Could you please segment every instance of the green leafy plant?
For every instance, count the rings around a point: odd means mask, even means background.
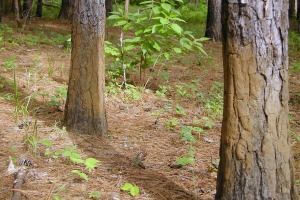
[[[13,42],[13,29],[8,26],[7,24],[1,23],[0,24],[0,40],[1,44],[3,41],[3,45],[5,48],[6,44],[6,41],[11,42]]]
[[[83,179],[87,181],[88,181],[88,177],[87,174],[82,172],[78,170],[73,170],[70,172],[77,174],[78,175]]]
[[[180,123],[178,119],[174,118],[166,120],[166,125],[165,126],[167,130],[174,130],[174,128],[178,126]]]
[[[51,106],[60,106],[64,105],[67,95],[67,88],[62,87],[58,87],[55,89],[55,93],[54,95],[50,97],[50,102]]]
[[[214,122],[208,117],[202,117],[202,118],[205,122],[204,127],[210,129],[214,126]]]
[[[184,166],[188,164],[193,164],[195,163],[194,148],[192,147],[189,148],[186,154],[187,155],[181,156],[183,157],[178,157],[176,158],[176,162],[181,165]]]
[[[181,107],[178,103],[176,106],[176,110],[177,114],[182,115],[186,115],[186,113],[183,107]]]
[[[130,183],[126,183],[122,186],[121,190],[124,191],[129,191],[131,196],[135,197],[136,196],[139,194],[139,187]]]
[[[92,199],[100,199],[101,195],[101,192],[99,191],[93,191],[95,192],[90,192],[89,194],[89,198]]]
[[[121,9],[112,13],[108,20],[114,20],[114,27],[122,27],[121,40],[118,54],[115,48],[110,48],[109,52],[112,52],[120,59],[116,60],[120,62],[119,67],[124,70],[128,67],[134,68],[138,68],[140,72],[140,79],[142,79],[142,71],[148,68],[154,68],[160,58],[169,59],[171,54],[179,54],[196,50],[205,53],[201,42],[207,40],[207,38],[202,38],[198,39],[194,37],[192,33],[188,31],[184,31],[182,27],[179,24],[183,22],[180,12],[174,8],[174,1],[162,0],[160,1],[146,1],[141,3],[145,8],[136,13],[128,13]],[[135,37],[123,39],[123,34],[128,31],[133,31]],[[181,0],[177,0],[175,1],[182,2]],[[123,76],[127,76],[125,72]],[[134,51],[134,54],[130,53]]]
[[[38,134],[38,126],[37,119],[35,119],[35,120],[32,132],[26,131],[25,139],[24,142],[28,150],[30,146],[32,147],[34,155],[36,156],[37,154],[37,150],[39,141]]]

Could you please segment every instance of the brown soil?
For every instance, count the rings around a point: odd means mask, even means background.
[[[140,100],[127,99],[124,92],[114,95],[109,95],[106,99],[106,103],[109,131],[109,135],[104,138],[86,135],[79,135],[65,131],[62,126],[63,113],[55,106],[51,106],[49,96],[54,95],[56,87],[67,87],[70,53],[64,49],[48,45],[27,46],[23,45],[15,46],[11,43],[7,43],[4,50],[0,51],[0,82],[6,83],[0,90],[0,124],[0,139],[2,144],[0,148],[0,168],[2,172],[0,183],[0,199],[10,199],[14,179],[12,174],[8,174],[9,156],[16,160],[15,165],[21,159],[28,159],[34,164],[27,169],[27,178],[20,191],[28,200],[52,199],[55,194],[64,199],[89,199],[89,192],[101,191],[101,199],[109,200],[126,199],[160,200],[167,199],[214,199],[216,180],[216,171],[214,164],[218,156],[221,127],[221,116],[215,118],[213,128],[205,129],[205,134],[194,134],[197,141],[194,145],[196,163],[177,169],[171,168],[170,164],[174,163],[177,157],[183,156],[189,147],[189,143],[181,141],[180,128],[176,127],[172,130],[166,130],[166,119],[177,118],[181,125],[192,125],[195,120],[201,121],[199,127],[203,127],[203,116],[209,115],[202,102],[194,97],[176,97],[176,90],[170,91],[165,98],[157,97],[154,92],[144,91]],[[158,85],[169,85],[173,88],[180,84],[190,84],[194,80],[198,80],[199,84],[197,93],[204,93],[211,96],[209,89],[217,82],[223,82],[222,63],[222,48],[221,43],[213,42],[205,42],[205,48],[210,57],[203,57],[197,61],[194,54],[179,59],[163,66],[163,70],[168,71],[170,76],[168,82],[156,77],[150,80],[149,88],[158,89]],[[37,156],[34,155],[32,145],[26,145],[26,135],[34,134],[34,124],[36,118],[38,125],[37,130],[38,140],[50,140],[53,144],[49,149],[53,152],[62,148],[67,145],[77,145],[79,154],[84,158],[92,157],[98,159],[100,163],[96,170],[90,173],[81,165],[73,163],[61,157],[57,159],[44,155],[46,147],[40,144],[37,147]],[[9,70],[4,70],[4,62],[13,56],[16,56],[16,75],[20,89],[20,100],[35,92],[39,94],[29,105],[29,115],[24,115],[17,120],[14,114],[14,102],[7,100],[6,94],[15,92],[12,85],[13,73]],[[68,22],[55,20],[39,20],[35,19],[21,32],[14,28],[14,38],[31,33],[38,29],[62,33],[68,33],[70,26]],[[291,125],[291,129],[297,137],[300,132],[300,107],[299,74],[292,73],[290,78],[291,86],[291,111],[293,119]],[[119,189],[127,182],[137,185],[140,189],[140,194],[135,198]],[[300,151],[299,144],[293,135],[292,139],[295,152],[296,179],[300,179],[299,166]],[[148,155],[144,161],[145,170],[132,161],[140,152],[144,152]],[[174,111],[167,111],[166,106],[174,107],[179,104],[186,110],[186,115],[179,115]],[[90,180],[86,181],[71,172],[73,169],[82,170],[88,174]],[[35,79],[34,75],[28,85],[29,72],[38,72]],[[117,35],[118,29],[108,29],[109,35]],[[54,73],[49,76],[49,71],[54,67]],[[130,82],[135,82],[137,78],[133,76]],[[25,122],[31,122],[27,128]],[[149,77],[148,71],[145,78]],[[5,22],[11,21],[5,18]]]

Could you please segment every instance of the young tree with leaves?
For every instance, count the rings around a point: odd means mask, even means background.
[[[105,24],[105,2],[98,0],[79,0],[71,2],[73,7],[72,36],[72,41],[71,64],[65,114],[65,123],[68,130],[80,133],[89,134],[95,134],[103,136],[107,133],[107,125],[104,101],[105,79],[104,46]]]
[[[222,5],[223,38],[224,78],[224,109],[221,140],[219,172],[218,170],[216,199],[298,199],[294,179],[293,159],[291,149],[289,136],[288,79],[288,0],[279,0],[270,2],[262,0],[244,1],[247,3],[236,3],[235,1],[223,0]]]

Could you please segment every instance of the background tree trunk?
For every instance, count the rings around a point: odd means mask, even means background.
[[[219,0],[208,0],[208,4],[207,19],[206,28],[205,37],[211,38],[214,41],[219,41],[222,39],[222,35],[221,28],[222,30],[221,15],[221,1]]]
[[[293,18],[295,14],[295,0],[289,0],[289,18]]]
[[[17,25],[19,28],[23,26],[22,25],[20,18],[19,5],[19,1],[18,0],[14,0],[14,7],[15,5],[14,11],[15,15],[15,19],[17,23]]]
[[[74,10],[72,28],[72,42],[71,65],[68,92],[65,113],[65,122],[68,130],[80,133],[91,134],[105,135],[107,131],[107,127],[104,98],[105,82],[104,44],[105,26],[105,5],[104,1],[86,0],[80,0],[72,2]]]
[[[69,0],[62,0],[62,2],[60,12],[58,18],[62,19],[71,20],[72,18],[73,12],[71,4],[71,1]]]
[[[36,17],[42,17],[43,4],[43,0],[38,0],[37,2]]]
[[[278,0],[271,3],[261,0],[247,1],[250,3],[238,4],[234,1],[224,0],[222,4],[223,39],[224,75],[224,108],[221,141],[219,171],[218,171],[216,199],[251,199],[255,200],[270,199],[298,199],[294,179],[293,159],[291,153],[289,134],[288,101],[289,97],[288,86],[288,0]]]
[[[106,13],[106,17],[108,17],[113,10],[113,1],[111,0],[107,0],[105,1]]]
[[[27,19],[31,19],[30,18],[33,6],[33,0],[24,0],[23,5],[23,10],[22,15],[23,21],[26,21]]]

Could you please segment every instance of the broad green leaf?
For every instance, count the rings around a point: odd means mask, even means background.
[[[169,22],[169,20],[164,18],[160,18],[160,23],[164,25],[168,24]]]
[[[159,14],[160,12],[160,8],[156,6],[152,8],[153,13],[155,14]]]
[[[120,26],[124,25],[128,23],[126,20],[120,20],[122,21],[117,21],[113,26],[117,27]]]
[[[90,172],[95,169],[95,168],[100,161],[96,159],[92,158],[87,158],[84,163]]]
[[[182,53],[182,50],[179,48],[174,48],[174,51],[177,53]]]
[[[72,170],[71,172],[76,174],[79,175],[79,176],[87,181],[88,181],[88,176],[84,173],[81,172],[77,170]]]
[[[51,141],[47,140],[41,140],[41,144],[47,146],[47,147],[51,147],[53,144]]]
[[[194,40],[196,41],[203,42],[201,41],[206,41],[210,40],[210,38],[204,37],[197,39]]]
[[[137,45],[129,45],[124,47],[124,51],[129,51],[137,47],[135,46]]]
[[[121,189],[121,190],[126,191],[130,190],[133,186],[131,183],[125,183]]]
[[[122,18],[118,15],[112,15],[107,18],[109,20],[115,19],[119,19]]]
[[[140,5],[144,4],[155,3],[155,1],[143,1],[145,2],[141,2]]]
[[[180,18],[175,17],[173,18],[169,18],[174,21],[186,22],[186,21]]]
[[[171,27],[177,34],[181,34],[183,30],[178,24],[173,23],[172,25],[171,23]]]
[[[130,193],[133,197],[139,194],[139,187],[138,186],[134,186],[130,189]]]
[[[52,152],[49,150],[45,150],[45,154],[44,152],[45,155],[50,155]]]
[[[168,12],[172,11],[171,10],[171,5],[167,3],[163,3],[162,2],[161,7]]]
[[[163,54],[164,57],[168,60],[170,58],[170,54],[166,52],[166,53]]]
[[[161,48],[160,47],[156,42],[154,42],[153,47],[155,49],[159,51],[160,51]]]

